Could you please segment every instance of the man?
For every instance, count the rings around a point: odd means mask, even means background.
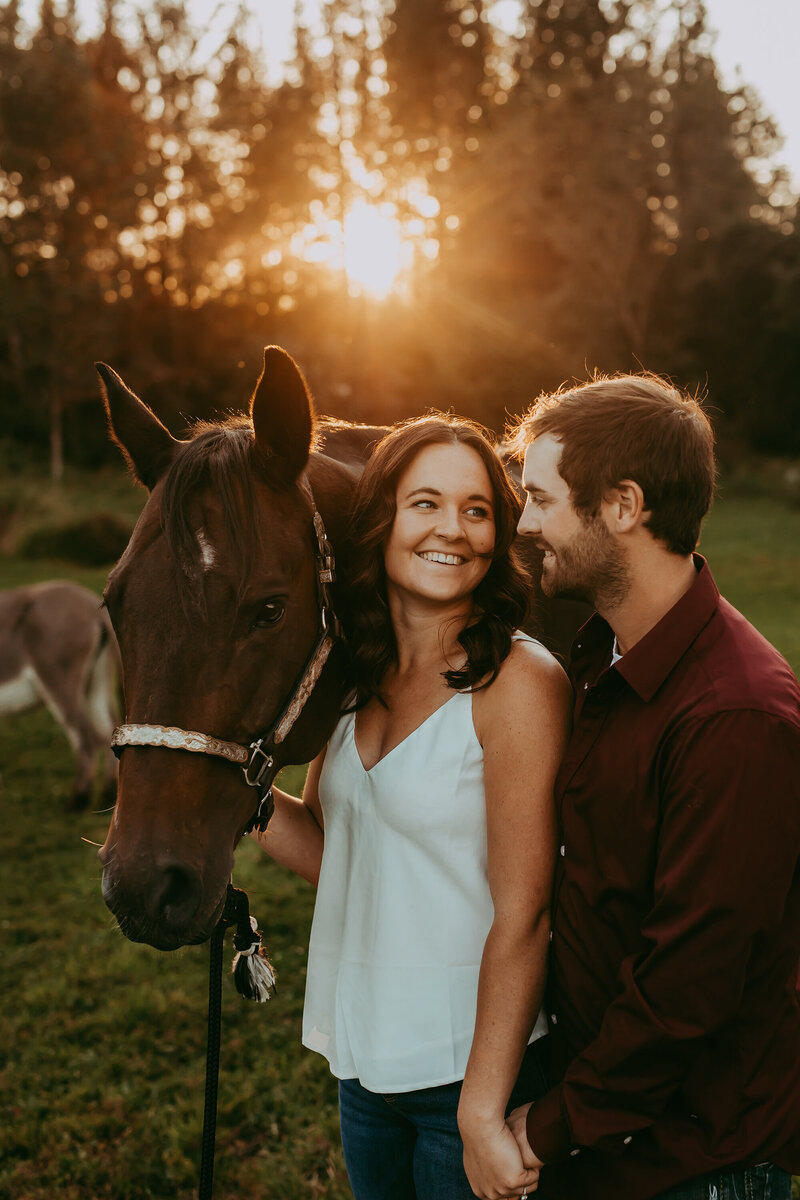
[[[705,561],[693,553],[712,497],[715,474],[712,431],[700,404],[654,376],[629,376],[597,381],[539,400],[517,428],[514,445],[524,454],[523,484],[528,498],[519,527],[543,548],[542,587],[546,594],[588,599],[597,611],[577,636],[570,670],[576,694],[573,735],[556,783],[561,842],[553,897],[549,999],[556,1087],[508,1119],[529,1167],[542,1166],[538,1195],[559,1200],[724,1200],[790,1200],[792,1171],[800,1174],[800,1008],[796,991],[800,940],[800,689],[786,662],[718,592]]]

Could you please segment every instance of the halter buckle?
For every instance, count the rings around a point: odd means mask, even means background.
[[[330,584],[334,582],[336,577],[335,568],[335,558],[332,546],[328,538],[324,523],[314,501],[312,492],[311,498],[314,528],[317,540],[317,555],[318,579],[321,584]]]
[[[330,584],[334,582],[336,578],[335,563],[335,557],[329,544],[326,538],[324,551],[317,556],[318,568],[318,576],[320,583],[326,583]]]
[[[250,745],[251,755],[247,765],[242,769],[246,783],[252,787],[260,787],[265,775],[272,769],[274,758],[261,749],[262,739]],[[258,767],[256,775],[251,779],[251,772],[257,767],[258,755],[263,760]]]

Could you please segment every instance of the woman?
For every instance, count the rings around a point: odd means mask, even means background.
[[[276,791],[276,812],[260,843],[274,858],[319,885],[309,955],[303,1041],[326,1056],[340,1083],[341,1128],[346,1164],[356,1200],[453,1200],[521,1195],[536,1186],[537,1171],[526,1170],[504,1117],[519,1075],[514,1104],[540,1090],[535,1040],[547,1029],[538,1009],[543,991],[554,839],[553,781],[565,743],[571,697],[565,674],[541,645],[514,633],[524,616],[529,587],[511,548],[520,507],[503,469],[480,429],[468,422],[440,415],[396,427],[374,450],[356,494],[351,646],[354,701],[309,772],[302,802]]]

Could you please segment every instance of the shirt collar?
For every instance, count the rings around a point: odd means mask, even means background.
[[[694,554],[697,576],[690,588],[646,635],[642,638],[616,663],[614,668],[646,703],[652,698],[716,611],[720,596],[709,567],[701,555]],[[608,653],[614,635],[608,623],[595,613],[579,633],[576,648],[582,659],[601,650]]]

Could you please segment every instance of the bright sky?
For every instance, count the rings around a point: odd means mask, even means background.
[[[797,48],[800,44],[800,0],[730,0],[705,0],[710,26],[717,31],[716,56],[726,84],[734,86],[739,69],[744,81],[756,85],[786,140],[781,159],[791,170],[796,186],[800,189],[800,99],[798,95],[796,62]],[[264,43],[273,66],[286,55],[295,0],[250,0],[249,7],[258,14],[264,29]],[[189,10],[201,25],[207,25],[213,12],[228,19],[237,6],[234,0],[189,0]],[[97,24],[98,0],[78,0],[78,9],[90,29]],[[38,8],[38,0],[23,0],[22,13],[32,20]],[[513,6],[513,0],[497,0],[498,8]],[[305,0],[310,8],[314,0]]]
[[[735,84],[737,68],[741,70],[744,81],[756,85],[786,140],[780,159],[791,169],[796,187],[800,190],[800,100],[797,82],[797,49],[800,44],[800,0],[760,0],[754,5],[751,0],[705,0],[710,26],[718,31],[715,56],[728,86]]]

